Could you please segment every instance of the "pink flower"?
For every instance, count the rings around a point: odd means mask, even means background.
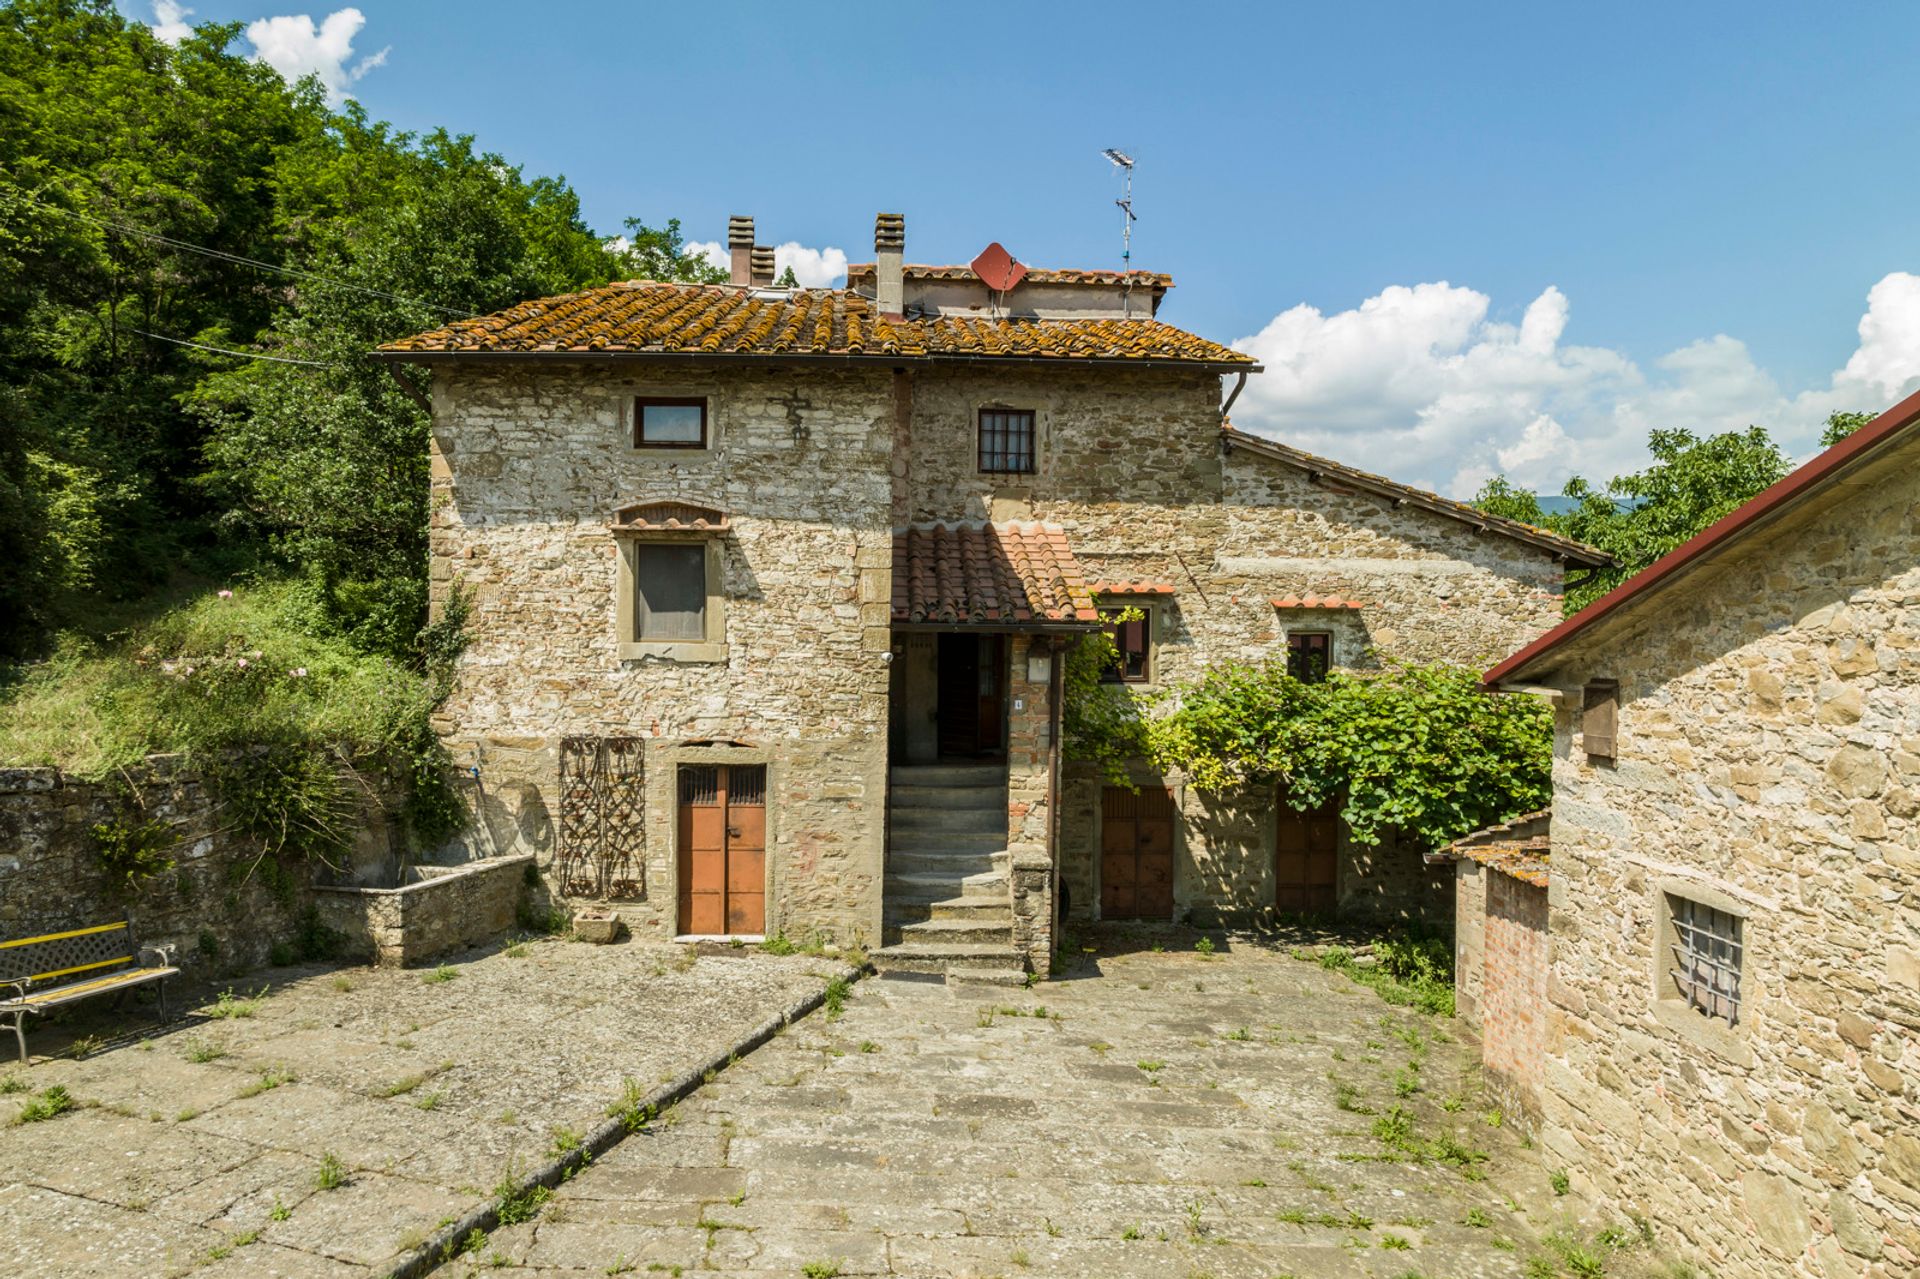
[[[222,599],[231,599],[234,593],[228,589],[223,589],[217,592],[218,597]]]
[[[239,658],[237,661],[237,666],[243,669],[247,668],[249,664],[247,658]]]
[[[290,675],[297,678],[302,678],[306,677],[308,673],[307,668],[303,667],[291,669]]]

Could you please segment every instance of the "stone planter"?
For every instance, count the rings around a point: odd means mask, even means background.
[[[615,912],[609,909],[586,909],[573,913],[572,924],[575,935],[581,940],[598,944],[608,944],[617,940],[621,929],[621,920]]]
[[[513,926],[531,854],[480,860],[456,867],[421,865],[409,868],[409,882],[399,887],[319,886],[313,890],[321,921],[345,935],[350,951],[384,965],[404,966],[487,941]]]

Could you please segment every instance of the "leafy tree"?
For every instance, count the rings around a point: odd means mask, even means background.
[[[800,286],[792,265],[788,265],[775,282],[775,287],[788,288],[796,288]]]
[[[1764,429],[1757,426],[1702,438],[1684,430],[1655,430],[1648,437],[1654,463],[1641,472],[1616,477],[1601,491],[1576,475],[1561,491],[1576,504],[1566,513],[1543,514],[1532,492],[1512,486],[1503,476],[1489,480],[1473,501],[1491,513],[1521,519],[1604,550],[1618,562],[1615,567],[1599,570],[1568,586],[1565,607],[1572,612],[1636,574],[1784,476],[1789,462]]]
[[[1827,418],[1820,440],[1821,448],[1831,447],[1873,421],[1877,415],[1872,413],[1855,411],[1836,411]]]

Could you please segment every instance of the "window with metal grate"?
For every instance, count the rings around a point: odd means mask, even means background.
[[[978,469],[983,473],[1030,474],[1035,471],[1035,413],[1030,410],[982,409],[979,414],[978,437]]]
[[[1673,965],[1668,971],[1678,997],[1707,1017],[1738,1025],[1740,1013],[1744,921],[1739,916],[1672,894],[1667,894]]]

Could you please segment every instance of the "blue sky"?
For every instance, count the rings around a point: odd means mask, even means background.
[[[1495,469],[1553,487],[1573,468],[1601,475],[1636,464],[1649,425],[1720,429],[1761,420],[1803,452],[1830,409],[1885,407],[1920,366],[1920,264],[1911,145],[1920,104],[1888,56],[1920,36],[1920,8],[1889,5],[1282,5],[1184,7],[1131,4],[700,6],[358,0],[359,22],[270,0],[192,0],[189,21],[312,18],[256,32],[252,46],[285,71],[309,61],[378,116],[412,129],[447,124],[534,172],[566,174],[596,227],[678,216],[690,240],[720,239],[728,213],[755,214],[762,239],[870,257],[872,215],[882,208],[907,214],[909,261],[965,261],[993,238],[1034,265],[1111,265],[1118,260],[1117,176],[1098,152],[1119,145],[1137,156],[1135,264],[1176,276],[1163,319],[1258,352],[1271,368],[1235,414],[1242,424],[1448,491],[1467,491]],[[153,20],[148,0],[121,0],[129,16]]]

